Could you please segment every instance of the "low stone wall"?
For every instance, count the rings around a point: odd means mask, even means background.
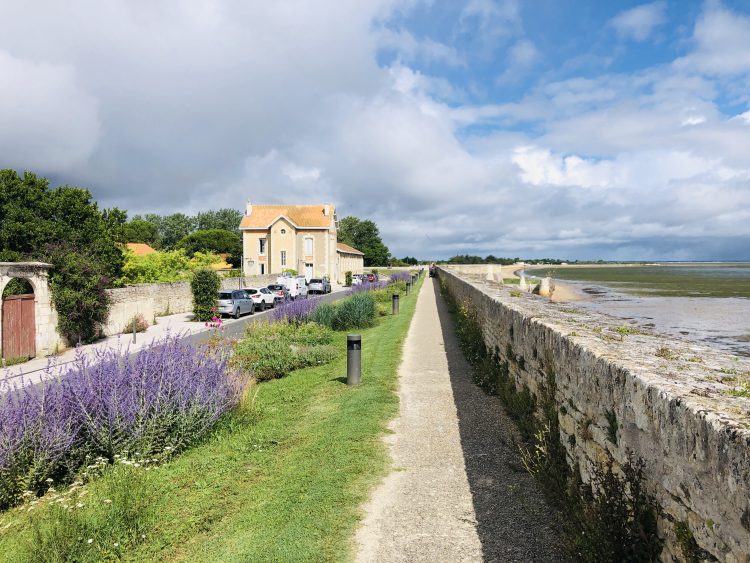
[[[137,314],[142,314],[148,323],[152,323],[155,316],[160,316],[188,312],[192,311],[192,294],[189,282],[140,284],[108,290],[112,303],[108,320],[104,328],[104,334],[109,335],[120,334],[131,319]],[[266,275],[242,278],[222,278],[222,289],[235,289],[240,287],[265,286],[276,280],[277,275]]]
[[[625,463],[629,451],[645,461],[645,485],[660,505],[659,535],[665,539],[662,561],[685,561],[675,528],[678,523],[686,524],[700,547],[721,562],[750,562],[750,399],[728,395],[737,373],[750,373],[750,362],[695,343],[654,334],[633,334],[617,330],[623,321],[602,315],[575,310],[570,304],[556,303],[528,294],[519,294],[509,287],[442,267],[439,276],[458,301],[476,307],[486,346],[507,362],[518,389],[526,387],[537,397],[545,381],[545,363],[554,369],[561,439],[566,448],[570,467],[579,467],[583,479],[588,482],[591,463],[601,463],[610,456],[618,464]],[[612,431],[616,431],[616,443],[610,439]]]

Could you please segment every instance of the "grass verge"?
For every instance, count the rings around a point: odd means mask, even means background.
[[[354,533],[360,517],[359,508],[388,467],[388,453],[381,439],[388,421],[397,413],[398,401],[395,393],[401,349],[416,304],[416,291],[402,301],[401,315],[384,317],[376,327],[362,331],[363,384],[353,389],[345,385],[345,333],[337,333],[339,357],[330,364],[296,371],[286,378],[265,382],[252,388],[241,407],[224,421],[215,435],[158,469],[141,467],[128,467],[134,478],[123,479],[122,471],[109,471],[62,501],[55,498],[14,509],[0,516],[0,561],[188,560],[193,561],[337,561],[351,559]],[[123,508],[123,489],[129,499],[148,499],[148,504],[131,501]]]

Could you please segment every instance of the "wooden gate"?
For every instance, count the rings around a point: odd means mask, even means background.
[[[6,297],[3,301],[2,314],[2,356],[7,360],[14,358],[36,356],[35,343],[35,303],[33,294],[26,295],[14,295]]]

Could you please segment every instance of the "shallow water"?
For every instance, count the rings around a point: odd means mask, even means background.
[[[551,268],[528,270],[530,274],[538,276],[547,275],[563,281],[578,281],[599,283],[628,294],[647,296],[680,297],[726,297],[750,298],[750,263],[671,263],[666,264],[607,266],[562,266]]]

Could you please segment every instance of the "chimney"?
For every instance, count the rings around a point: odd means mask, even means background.
[[[246,214],[247,216],[251,215],[252,211],[252,205],[251,201],[248,200],[246,204]]]
[[[324,216],[326,216],[326,217],[330,215],[330,206],[329,204],[325,204],[324,207]]]

